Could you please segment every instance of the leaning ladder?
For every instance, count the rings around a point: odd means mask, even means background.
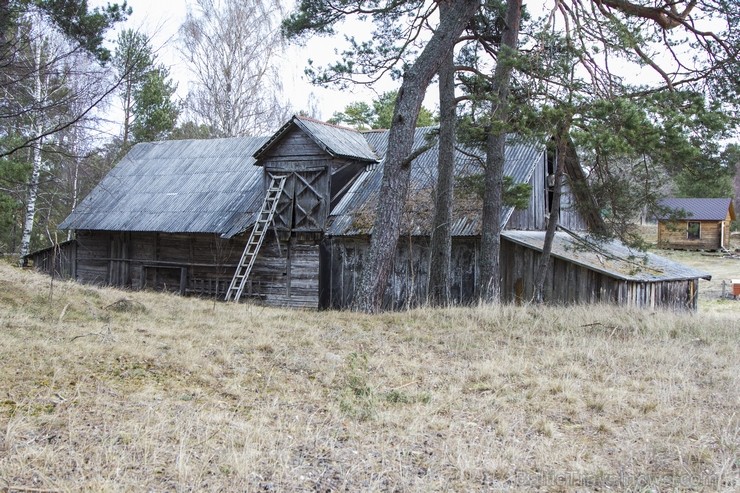
[[[257,220],[253,228],[225,297],[225,301],[239,301],[256,258],[264,239],[267,229],[272,222],[276,209],[284,188],[287,176],[283,175],[271,175],[271,180]]]

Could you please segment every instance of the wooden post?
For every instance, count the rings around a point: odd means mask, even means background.
[[[180,268],[180,294],[184,296],[186,294],[187,282],[187,267],[184,266]]]

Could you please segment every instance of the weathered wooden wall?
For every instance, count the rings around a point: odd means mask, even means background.
[[[654,309],[661,308],[676,310],[696,310],[697,304],[698,280],[648,282],[628,281],[614,278],[604,274],[552,256],[545,286],[544,298],[548,303],[559,304],[608,303]],[[506,302],[522,303],[532,300],[534,293],[534,280],[541,256],[540,252],[503,239],[501,260],[502,278],[502,299]]]
[[[653,282],[641,282],[621,280],[555,257],[551,257],[551,267],[545,285],[544,301],[554,304],[610,303],[649,308],[686,309],[695,310],[698,282],[694,280]],[[421,305],[427,302],[428,268],[428,242],[424,237],[400,240],[384,300],[384,309],[400,309]],[[370,246],[365,238],[331,238],[327,260],[331,268],[329,298],[323,305],[333,308],[346,308],[351,306],[353,295],[359,279],[363,258]],[[502,301],[518,303],[532,301],[535,276],[541,253],[503,239],[501,248],[502,290]],[[454,304],[476,303],[476,288],[479,271],[479,241],[472,239],[454,239],[453,244],[452,273],[452,297]]]
[[[546,185],[546,161],[544,156],[538,163],[528,183],[531,188],[528,208],[519,210],[514,210],[505,227],[509,230],[546,230],[546,214],[549,214],[549,197]],[[584,231],[588,229],[588,224],[576,207],[576,198],[567,182],[562,185],[561,208],[559,216],[559,224],[574,231]]]
[[[427,302],[427,293],[429,269],[429,240],[425,237],[403,237],[399,241],[383,304],[384,309],[397,310],[422,305]],[[328,238],[324,265],[329,265],[327,297],[322,302],[322,306],[333,308],[347,308],[351,306],[355,290],[359,282],[363,260],[369,248],[368,240],[363,237]],[[477,248],[475,242],[463,239],[454,239],[451,266],[451,296],[453,303],[468,303],[473,300],[476,283]]]
[[[346,159],[334,158],[321,148],[300,129],[294,128],[260,158],[258,164],[265,168],[265,180],[269,180],[271,175],[287,175],[287,180],[275,216],[275,226],[278,230],[310,233],[323,232],[330,209],[346,191],[348,186],[364,168],[363,164]]]
[[[134,289],[147,289],[164,290],[207,297],[223,298],[233,275],[247,239],[246,235],[227,240],[211,234],[124,233],[100,231],[78,231],[77,280],[84,283],[119,286]],[[295,234],[280,243],[273,232],[269,232],[254,265],[244,296],[275,306],[318,307],[319,239],[315,235]]]
[[[546,176],[546,163],[544,153],[541,160],[540,159],[528,183],[531,188],[529,203],[527,209],[514,210],[505,228],[512,230],[543,230],[546,228],[545,215],[547,208],[547,195],[545,178]]]
[[[77,242],[73,239],[54,246],[38,251],[31,253],[27,258],[34,269],[61,279],[74,279],[76,275]]]
[[[700,223],[700,239],[688,239],[687,231],[688,229],[688,221],[659,221],[658,226],[658,245],[662,248],[688,250],[716,250],[722,247],[721,242],[723,234],[723,226],[725,230],[724,236],[725,242],[724,248],[729,248],[729,233],[730,220],[722,222],[714,221],[691,221]]]

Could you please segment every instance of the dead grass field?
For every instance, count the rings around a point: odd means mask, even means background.
[[[738,491],[740,424],[738,413],[740,318],[730,314],[679,315],[603,307],[553,308],[508,306],[415,311],[372,316],[343,312],[290,311],[219,303],[160,294],[126,292],[55,282],[51,291],[48,277],[0,264],[0,492],[123,491]]]

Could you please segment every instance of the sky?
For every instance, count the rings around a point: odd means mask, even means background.
[[[329,119],[335,112],[342,111],[347,104],[356,101],[370,101],[376,97],[376,93],[360,86],[350,90],[342,91],[318,87],[309,83],[303,72],[310,58],[318,62],[331,60],[337,41],[324,38],[310,40],[306,47],[291,45],[285,54],[282,72],[285,97],[296,113],[314,106],[320,113],[313,116],[324,120]],[[177,96],[183,98],[187,95],[190,76],[186,64],[178,52],[178,29],[185,20],[188,4],[192,4],[193,0],[170,0],[166,1],[146,0],[127,0],[127,4],[132,8],[132,14],[126,22],[118,26],[118,29],[137,29],[152,37],[152,44],[157,53],[160,62],[168,66],[172,77],[178,84]],[[396,88],[401,83],[388,80],[376,86],[376,90],[382,92]],[[107,4],[109,0],[92,0],[89,5],[94,6]],[[112,46],[117,34],[117,30],[108,34],[108,39]],[[427,106],[433,110],[436,104],[432,101]]]
[[[303,72],[311,58],[319,65],[323,65],[336,59],[334,52],[342,38],[336,37],[312,38],[305,47],[291,45],[285,54],[282,66],[283,85],[285,98],[296,113],[304,109],[321,120],[327,120],[336,112],[342,111],[349,103],[357,101],[371,102],[379,93],[399,88],[400,81],[385,80],[374,86],[374,91],[360,85],[343,91],[315,86],[308,82]],[[189,4],[194,4],[195,0],[126,0],[133,11],[126,23],[120,25],[118,29],[130,28],[139,30],[151,36],[160,61],[169,67],[171,75],[178,85],[177,97],[183,98],[187,95],[190,76],[186,64],[178,52],[178,30],[185,19]],[[527,0],[528,9],[537,15],[548,13],[552,6],[550,0]],[[437,110],[436,86],[432,85],[428,91],[424,105],[433,111]],[[635,80],[657,80],[657,74],[650,69],[643,68],[631,78]],[[357,21],[349,27],[353,34],[361,34],[364,28],[369,34],[370,28]],[[103,5],[115,0],[90,0],[90,6]],[[115,31],[108,35],[111,46],[117,35]],[[620,71],[624,72],[626,67],[620,66]]]

